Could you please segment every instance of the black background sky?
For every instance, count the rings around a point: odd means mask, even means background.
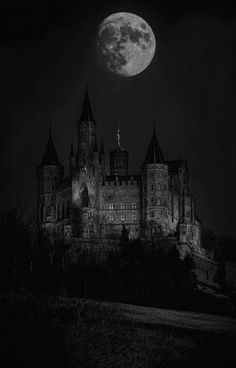
[[[36,204],[37,183],[36,178],[36,166],[40,163],[48,136],[48,126],[52,125],[54,140],[61,162],[67,166],[71,138],[76,145],[77,134],[76,122],[79,117],[85,84],[87,79],[94,115],[98,123],[98,138],[104,137],[106,153],[115,146],[116,121],[120,120],[122,145],[130,151],[130,172],[139,173],[151,137],[153,124],[157,124],[158,138],[166,160],[174,159],[180,156],[187,159],[191,177],[191,187],[196,199],[197,212],[204,226],[220,234],[236,235],[235,217],[236,207],[235,143],[236,93],[235,57],[236,39],[236,11],[232,4],[226,1],[198,1],[182,2],[171,0],[167,2],[131,1],[124,2],[102,1],[97,2],[72,0],[22,2],[10,3],[2,14],[5,27],[5,34],[1,44],[3,103],[6,119],[2,119],[1,136],[1,170],[2,174],[1,206],[10,201],[21,201],[31,208]],[[149,67],[143,73],[131,78],[119,78],[105,71],[98,62],[96,50],[96,38],[100,22],[107,16],[116,11],[132,12],[142,17],[150,24],[156,36],[160,34],[158,51]]]

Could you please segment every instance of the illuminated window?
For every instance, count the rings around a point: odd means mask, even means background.
[[[121,221],[125,221],[126,219],[124,214],[122,214],[120,218]]]
[[[114,208],[114,204],[112,203],[111,202],[108,206],[109,210],[113,210]]]
[[[156,201],[158,206],[159,205],[161,204],[161,200],[158,198]]]
[[[120,209],[125,209],[125,203],[121,203],[120,205]]]
[[[109,215],[109,222],[113,222],[114,220],[114,216],[113,215]]]
[[[132,221],[137,221],[137,216],[138,215],[134,214],[132,216]]]
[[[137,208],[136,203],[132,203],[131,206],[132,209],[136,209]]]

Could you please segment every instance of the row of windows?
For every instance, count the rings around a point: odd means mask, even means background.
[[[131,203],[131,205],[127,203],[119,203],[117,204],[111,203],[104,205],[104,209],[114,210],[115,209],[123,209],[121,210],[128,209],[137,209],[137,204],[135,203]]]
[[[124,222],[129,219],[127,217],[125,214],[121,214],[120,217],[120,221],[122,222]],[[108,218],[109,222],[114,222],[115,217],[114,216],[112,213]],[[137,215],[135,214],[134,213],[131,217],[131,221],[137,221]],[[119,221],[117,218],[116,219]]]
[[[150,197],[149,201],[151,205],[159,205],[160,207],[161,203],[161,200],[158,198],[156,198]]]
[[[165,191],[167,188],[166,184],[160,184],[154,185],[156,184],[151,184],[150,183],[149,188],[152,192],[154,190],[161,191]]]
[[[157,210],[153,211],[155,210],[150,210],[149,212],[149,216],[153,218],[153,217],[157,217],[161,218],[159,217],[164,217],[165,213],[165,212],[161,210]]]
[[[153,173],[155,172],[149,172],[148,176],[151,178],[158,177],[166,177],[167,175],[167,173],[162,171],[158,171],[158,172]]]
[[[133,195],[138,196],[138,192],[133,190],[134,189],[121,190],[118,192],[117,190],[111,189],[107,192],[108,197],[111,197],[115,195],[115,194],[118,195],[124,196],[125,195]]]

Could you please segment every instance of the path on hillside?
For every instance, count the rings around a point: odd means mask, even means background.
[[[158,308],[139,306],[127,304],[102,302],[103,307],[113,307],[124,314],[125,317],[132,321],[136,323],[140,323],[145,324],[148,328],[148,325],[153,326],[168,326],[177,328],[181,328],[209,332],[219,332],[221,333],[226,332],[236,334],[236,319],[228,317],[192,312],[171,310]]]

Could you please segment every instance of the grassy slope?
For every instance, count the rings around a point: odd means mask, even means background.
[[[13,309],[10,306],[8,299],[0,299],[0,339],[0,367],[15,367],[23,364],[25,368],[32,367],[76,367],[76,357],[80,368],[92,367],[117,368],[130,367],[134,368],[183,367],[234,367],[236,363],[234,353],[236,338],[235,320],[228,318],[206,315],[197,313],[181,312],[120,304],[112,305],[108,303],[79,303],[74,299],[64,298],[47,300],[37,299],[17,300]],[[79,328],[75,330],[78,323],[78,309],[79,311]]]

